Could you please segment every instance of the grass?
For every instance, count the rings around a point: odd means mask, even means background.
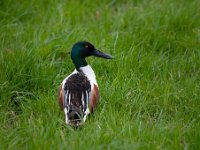
[[[94,2],[88,0],[82,1],[61,1],[41,1],[37,0],[25,1],[19,0],[15,1],[7,0],[1,0],[0,5],[0,122],[0,149],[130,149],[200,149],[200,75],[200,4],[199,0],[188,1],[184,0],[148,0],[110,1],[106,0]],[[96,58],[87,58],[88,63],[93,67],[96,74],[101,93],[101,101],[96,112],[87,122],[83,128],[75,130],[65,125],[63,112],[60,111],[56,98],[59,85],[65,76],[73,71],[74,67],[70,59],[69,53],[73,44],[81,40],[87,40],[91,42],[99,49],[115,56],[115,59],[109,61]]]

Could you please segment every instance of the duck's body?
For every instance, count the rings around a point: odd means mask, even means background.
[[[89,66],[85,60],[85,57],[92,55],[93,55],[106,58],[107,59],[113,58],[112,57],[99,51],[95,49],[93,45],[88,42],[77,42],[72,49],[72,54],[71,56],[76,68],[72,73],[63,80],[60,87],[59,92],[58,98],[61,109],[65,112],[66,119],[65,120],[67,124],[77,126],[82,124],[85,122],[88,115],[89,114],[94,111],[99,100],[99,90],[95,74],[93,70],[90,65]]]
[[[78,72],[76,69],[68,76],[63,80],[61,86],[60,85],[59,98],[59,102],[60,106],[64,111],[66,115],[67,113],[67,104],[75,107],[71,109],[77,111],[81,111],[76,108],[77,105],[82,107],[83,112],[85,112],[84,121],[85,121],[87,116],[89,113],[94,111],[97,104],[99,100],[99,90],[98,86],[94,72],[91,67],[92,66],[86,65],[88,66],[82,67],[80,68]],[[66,124],[70,124],[70,116],[69,118],[66,118]],[[71,118],[72,119],[75,119],[73,123],[80,117],[78,116],[74,116],[74,118]]]

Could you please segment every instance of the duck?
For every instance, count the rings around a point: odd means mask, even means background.
[[[71,58],[73,63],[75,67],[74,71],[65,78],[64,79],[61,83],[58,94],[58,102],[62,111],[64,111],[65,117],[65,122],[67,125],[74,126],[79,126],[85,124],[86,119],[88,115],[94,112],[99,102],[100,95],[98,86],[95,74],[91,66],[87,64],[86,57],[92,56],[99,57],[106,59],[111,59],[114,57],[101,51],[95,48],[90,42],[86,41],[81,41],[74,44],[71,51]]]

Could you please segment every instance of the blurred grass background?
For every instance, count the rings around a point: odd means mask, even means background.
[[[25,1],[19,0],[14,1],[8,0],[0,0],[0,7],[0,135],[0,149],[153,149],[200,149],[200,81],[200,0],[184,0],[125,0],[104,0],[100,1],[46,0],[42,1],[36,0]],[[83,40],[91,41],[99,49],[115,56],[115,59],[109,61],[96,58],[87,58],[88,63],[93,67],[96,74],[101,94],[101,101],[96,112],[87,122],[83,128],[75,130],[65,125],[63,112],[59,109],[56,98],[59,85],[64,78],[73,71],[74,67],[70,59],[70,50],[74,43]]]

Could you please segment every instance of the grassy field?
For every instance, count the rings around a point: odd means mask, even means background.
[[[32,0],[28,1],[20,0],[0,0],[0,149],[68,149],[93,149],[97,150],[106,149],[153,149],[185,149],[200,149],[200,29],[200,0],[111,0],[92,1],[70,0],[66,1],[60,0]],[[56,99],[58,88],[64,77],[73,71],[74,67],[70,58],[70,50],[74,43],[83,40],[91,41],[99,49],[116,57],[112,60],[106,60],[92,57],[87,59],[88,63],[92,66],[96,74],[101,94],[101,101],[95,114],[89,118],[83,128],[75,130],[65,125],[64,120],[64,114],[60,110]]]

